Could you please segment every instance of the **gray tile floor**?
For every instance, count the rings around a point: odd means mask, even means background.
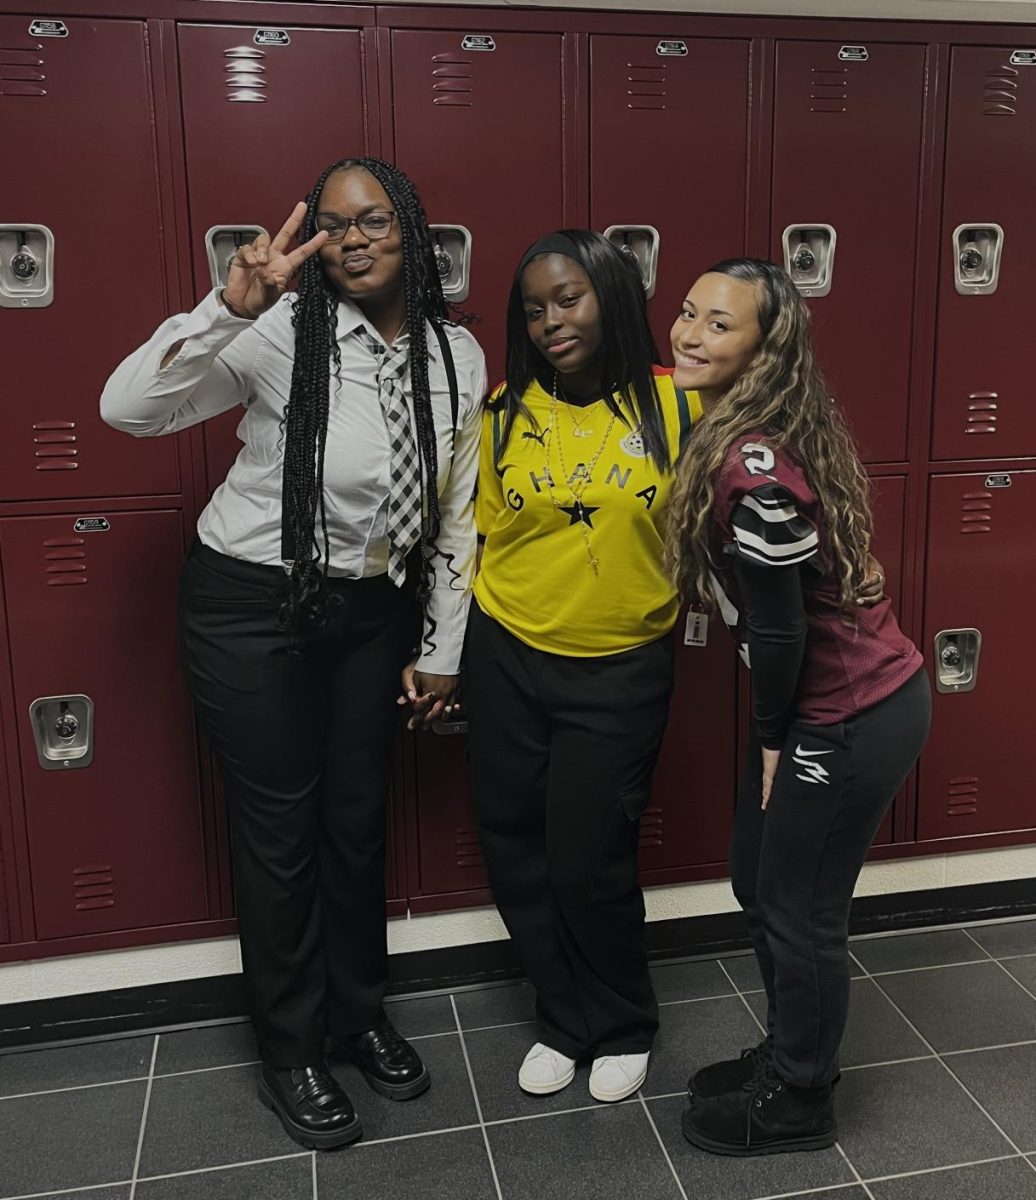
[[[596,1105],[586,1091],[586,1067],[566,1092],[532,1099],[518,1090],[514,1072],[534,1036],[532,990],[524,983],[393,1001],[389,1010],[399,1029],[415,1041],[433,1073],[433,1091],[412,1103],[394,1104],[372,1093],[352,1066],[334,1066],[364,1119],[364,1141],[335,1154],[302,1152],[255,1099],[256,1053],[249,1026],[238,1024],[0,1055],[0,1200],[58,1195],[79,1200],[653,1200],[800,1200],[1036,1200],[1036,919],[855,940],[852,1006],[837,1102],[840,1142],[830,1151],[742,1160],[712,1157],[687,1145],[678,1128],[689,1070],[757,1041],[766,1009],[753,959],[742,955],[654,967],[663,1022],[643,1092],[616,1106]]]

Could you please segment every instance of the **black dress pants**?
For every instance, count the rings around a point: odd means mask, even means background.
[[[402,668],[415,641],[414,591],[395,587],[386,576],[357,580],[328,580],[329,592],[339,597],[325,626],[306,629],[296,637],[297,653],[291,653],[291,638],[276,626],[287,578],[281,569],[229,558],[196,542],[182,570],[179,627],[188,680],[199,720],[221,764],[230,821],[235,892],[247,996],[263,1059],[275,1067],[303,1066],[322,1060],[325,1035],[361,1032],[379,1021],[387,964],[385,904],[385,806]]]
[[[637,873],[640,816],[648,804],[651,776],[666,722],[673,677],[672,640],[668,637],[624,653],[586,659],[539,652],[517,639],[473,604],[469,621],[464,698],[469,720],[472,779],[477,819],[495,901],[536,991],[541,1041],[569,1057],[649,1051],[659,1023],[643,940],[644,906]]]
[[[746,915],[768,999],[768,1020],[778,1071],[791,1084],[807,1087],[829,1084],[838,1073],[838,1054],[848,1015],[850,985],[848,919],[853,892],[869,848],[894,797],[921,752],[930,725],[931,697],[927,676],[922,668],[891,696],[847,721],[827,726],[795,723],[789,729],[766,813],[761,810],[761,752],[753,737],[740,783],[730,859],[733,890]]]

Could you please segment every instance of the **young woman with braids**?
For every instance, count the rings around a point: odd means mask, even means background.
[[[922,749],[930,721],[931,696],[920,653],[899,629],[887,598],[865,609],[855,599],[866,570],[872,526],[867,481],[838,406],[830,397],[814,357],[808,309],[785,272],[770,262],[734,258],[717,264],[693,285],[672,330],[676,385],[698,390],[705,413],[678,468],[670,509],[668,564],[685,597],[722,612],[751,668],[754,721],[746,768],[741,777],[730,861],[733,888],[746,916],[768,999],[768,1037],[738,1059],[712,1064],[693,1075],[683,1133],[699,1147],[722,1154],[751,1155],[831,1146],[836,1137],[832,1098],[849,1001],[847,922],[854,886],[882,818]]]
[[[240,455],[200,518],[181,587],[181,631],[188,676],[200,721],[222,765],[231,826],[236,895],[246,987],[263,1065],[258,1091],[292,1137],[306,1146],[326,1148],[354,1141],[362,1134],[358,1116],[325,1062],[325,1036],[360,1067],[373,1089],[396,1100],[425,1091],[430,1078],[417,1053],[395,1032],[381,1008],[386,972],[384,813],[397,702],[413,701],[412,722],[430,721],[453,702],[476,550],[472,507],[485,372],[483,355],[468,332],[449,323],[423,207],[408,177],[380,159],[360,158],[332,163],[272,241],[264,236],[237,251],[226,287],[207,296],[192,313],[173,317],[115,371],[102,396],[102,415],[115,427],[143,436],[171,433],[243,404]],[[297,274],[298,295],[285,291]]]

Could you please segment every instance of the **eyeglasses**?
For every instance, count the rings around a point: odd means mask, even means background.
[[[368,240],[379,240],[388,236],[391,231],[396,215],[394,211],[369,211],[358,218],[341,217],[327,218],[318,218],[316,224],[317,229],[328,234],[327,241],[332,244],[342,243],[354,223]]]

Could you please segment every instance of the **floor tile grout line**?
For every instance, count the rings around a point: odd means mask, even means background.
[[[312,1189],[312,1200],[319,1200],[318,1189],[317,1169],[316,1156],[316,1151],[311,1152],[311,1167]]]
[[[873,972],[867,971],[866,978],[876,978],[964,967],[985,966],[992,956],[985,958],[979,958],[942,963],[926,964],[919,966],[897,968]],[[862,962],[857,960],[862,967]]]
[[[952,1069],[949,1063],[944,1060],[929,1041],[876,979],[876,985],[889,1002],[914,1032],[935,1055],[936,1059],[943,1068],[965,1093],[1010,1146],[1019,1156],[1023,1153],[1014,1141],[981,1103],[975,1095]],[[1029,1166],[1036,1172],[1036,1164],[1027,1161]]]
[[[376,1139],[362,1139],[352,1148],[356,1152],[360,1152],[367,1147],[406,1140],[413,1140],[442,1135],[477,1130],[482,1127],[476,1123],[458,1126],[449,1126],[444,1128],[420,1131],[413,1133],[392,1136]]]
[[[967,930],[963,930],[966,936],[988,956],[1013,983],[1034,1000],[1036,1000],[1036,993],[1033,992],[1010,972],[999,959],[997,959],[970,934]]]
[[[949,1164],[930,1168],[923,1168],[913,1171],[893,1173],[868,1178],[866,1183],[878,1183],[905,1178],[966,1169],[999,1162],[1012,1161],[1025,1158],[1025,1154],[1009,1154],[965,1162]]]
[[[762,1197],[752,1199],[754,1200],[796,1200],[803,1196],[815,1196],[819,1197],[861,1186],[854,1180],[838,1184],[828,1185],[811,1189],[797,1189],[793,1192],[784,1192],[772,1194]]]
[[[761,1032],[766,1036],[768,1032],[755,1013],[748,1001],[745,995],[738,991],[737,994],[742,1003]],[[733,980],[721,963],[719,963],[721,969],[730,981],[732,985],[736,987]]]
[[[154,1078],[154,1074],[161,1035],[155,1034],[149,1072],[144,1098],[128,1200],[135,1200],[136,1191],[150,1101]]]
[[[938,1056],[934,1054],[917,1055],[891,1060],[887,1060],[843,1066],[839,1068],[841,1072],[863,1070],[895,1065],[899,1065],[916,1062],[927,1062]]]
[[[852,1173],[856,1181],[862,1188],[868,1200],[875,1200],[874,1196],[856,1167],[849,1157],[840,1141],[836,1140],[835,1147]]]
[[[228,1171],[246,1167],[256,1166],[310,1157],[313,1152],[307,1150],[294,1153],[290,1152],[282,1155],[270,1156],[255,1160],[247,1160],[239,1162],[222,1163],[175,1172],[169,1172],[138,1177],[138,1182],[154,1182],[169,1179],[179,1178],[219,1171]]]
[[[670,1155],[660,1135],[658,1128],[646,1103],[642,1092],[638,1090],[637,1097],[648,1121],[675,1182],[683,1200],[689,1200],[687,1193],[680,1179]]]
[[[490,1144],[479,1097],[456,1002],[452,992],[450,998],[470,1085],[476,1113],[483,1140],[492,1177],[498,1200],[504,1200],[492,1150]]]
[[[10,1100],[24,1099],[39,1096],[59,1094],[72,1091],[86,1090],[96,1088],[148,1081],[149,1075],[142,1075],[128,1078],[103,1081],[80,1085],[72,1085],[65,1088],[45,1089],[37,1091],[0,1096],[0,1103]]]
[[[42,1200],[49,1197],[78,1196],[82,1193],[108,1188],[125,1187],[132,1182],[128,1179],[111,1182],[81,1186],[51,1191],[3,1197],[0,1200]]]

